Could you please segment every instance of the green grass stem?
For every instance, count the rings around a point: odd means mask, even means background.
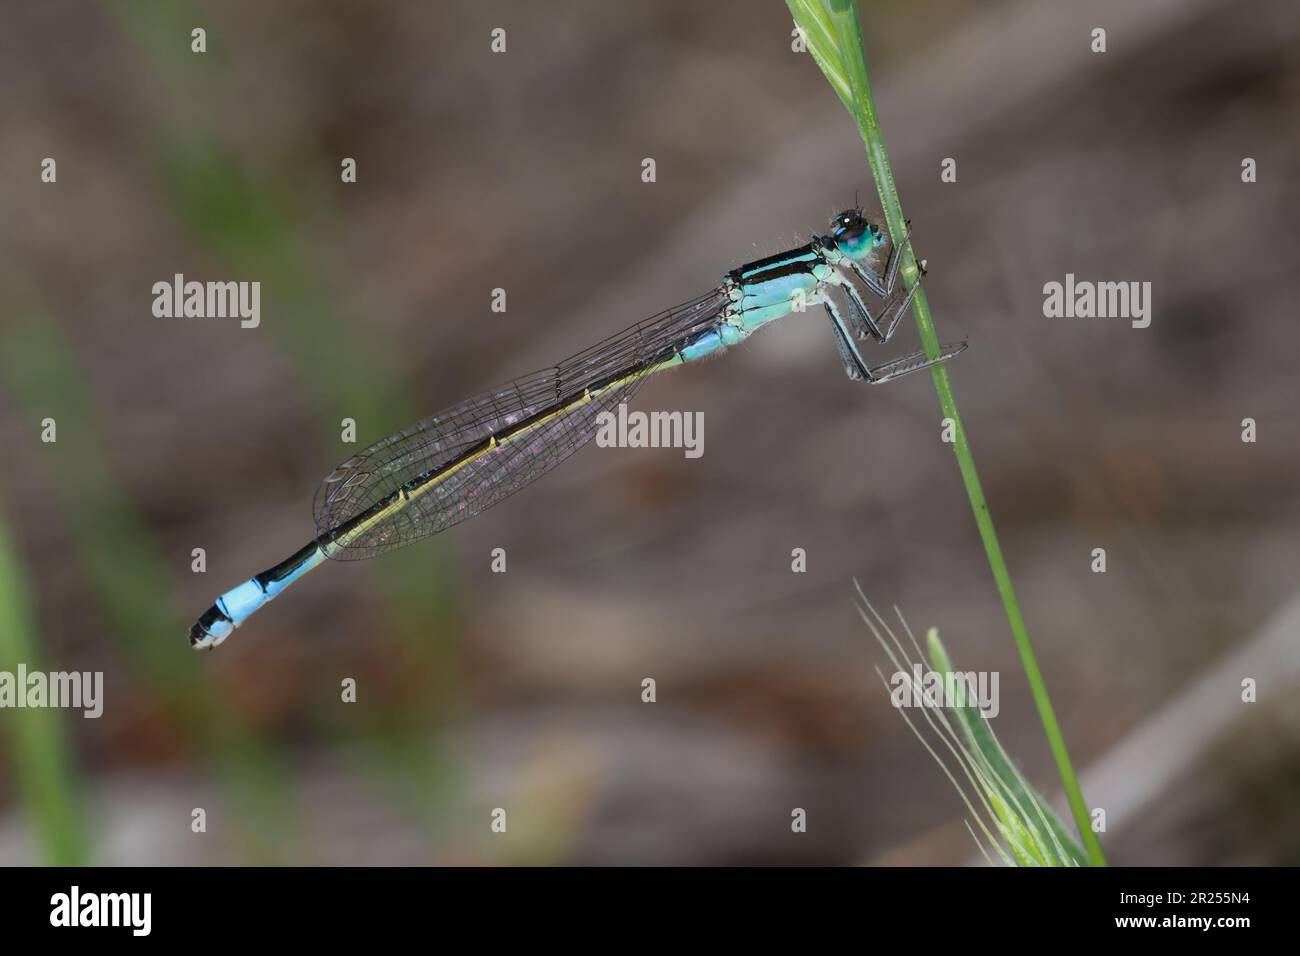
[[[866,68],[864,45],[855,0],[786,0],[797,26],[802,30],[808,49],[858,126],[890,235],[896,239],[906,233],[905,220],[876,111]],[[955,439],[953,448],[979,533],[1048,742],[1073,815],[1091,865],[1106,865],[1101,846],[1091,827],[1089,813],[1026,628],[950,384],[946,365],[936,365],[930,369],[944,418],[951,420]],[[937,355],[940,347],[924,288],[917,289],[911,305],[924,349],[930,357]],[[909,290],[918,280],[917,263],[910,245],[903,252],[900,273]]]

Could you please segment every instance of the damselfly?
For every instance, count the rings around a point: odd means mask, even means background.
[[[894,245],[879,272],[874,267],[889,238],[856,207],[834,217],[829,235],[814,236],[807,245],[749,263],[729,273],[715,290],[645,320],[555,366],[515,380],[397,432],[342,463],[321,484],[313,501],[317,537],[291,557],[221,595],[191,628],[190,641],[195,648],[216,647],[257,610],[323,561],[369,558],[438,533],[493,506],[560,463],[593,438],[599,415],[630,399],[648,376],[665,369],[701,360],[739,343],[768,322],[822,304],[849,378],[878,384],[949,359],[964,349],[965,343],[945,346],[932,358],[919,351],[871,368],[863,358],[854,338],[884,343],[893,333],[915,294],[897,281],[902,245]],[[883,302],[878,316],[871,314],[851,275]],[[844,311],[829,295],[834,286],[843,295]]]

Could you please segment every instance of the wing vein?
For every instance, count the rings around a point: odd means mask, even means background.
[[[333,558],[347,560],[371,557],[438,533],[497,504],[568,458],[594,437],[598,415],[632,398],[656,362],[715,324],[726,300],[724,291],[716,290],[645,320],[549,368],[520,377],[395,432],[341,464],[318,486],[313,509],[319,537]]]

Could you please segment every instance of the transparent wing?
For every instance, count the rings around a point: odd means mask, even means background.
[[[594,436],[597,416],[630,399],[647,374],[639,370],[713,325],[726,300],[722,290],[715,291],[649,318],[548,369],[524,376],[459,404],[385,438],[339,465],[319,486],[313,505],[318,537],[336,539],[341,546],[332,556],[339,560],[368,558],[438,533],[500,502],[574,453]],[[411,500],[363,530],[335,535],[405,493]],[[479,454],[470,454],[490,438],[533,418],[537,425]],[[596,394],[589,402],[564,407],[588,388]],[[423,481],[446,470],[446,474],[421,490]]]

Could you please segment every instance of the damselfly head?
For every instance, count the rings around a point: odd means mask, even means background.
[[[840,213],[831,220],[831,236],[839,250],[851,258],[863,258],[870,254],[872,250],[886,243],[888,238],[884,231],[866,219],[859,208],[853,208]]]

